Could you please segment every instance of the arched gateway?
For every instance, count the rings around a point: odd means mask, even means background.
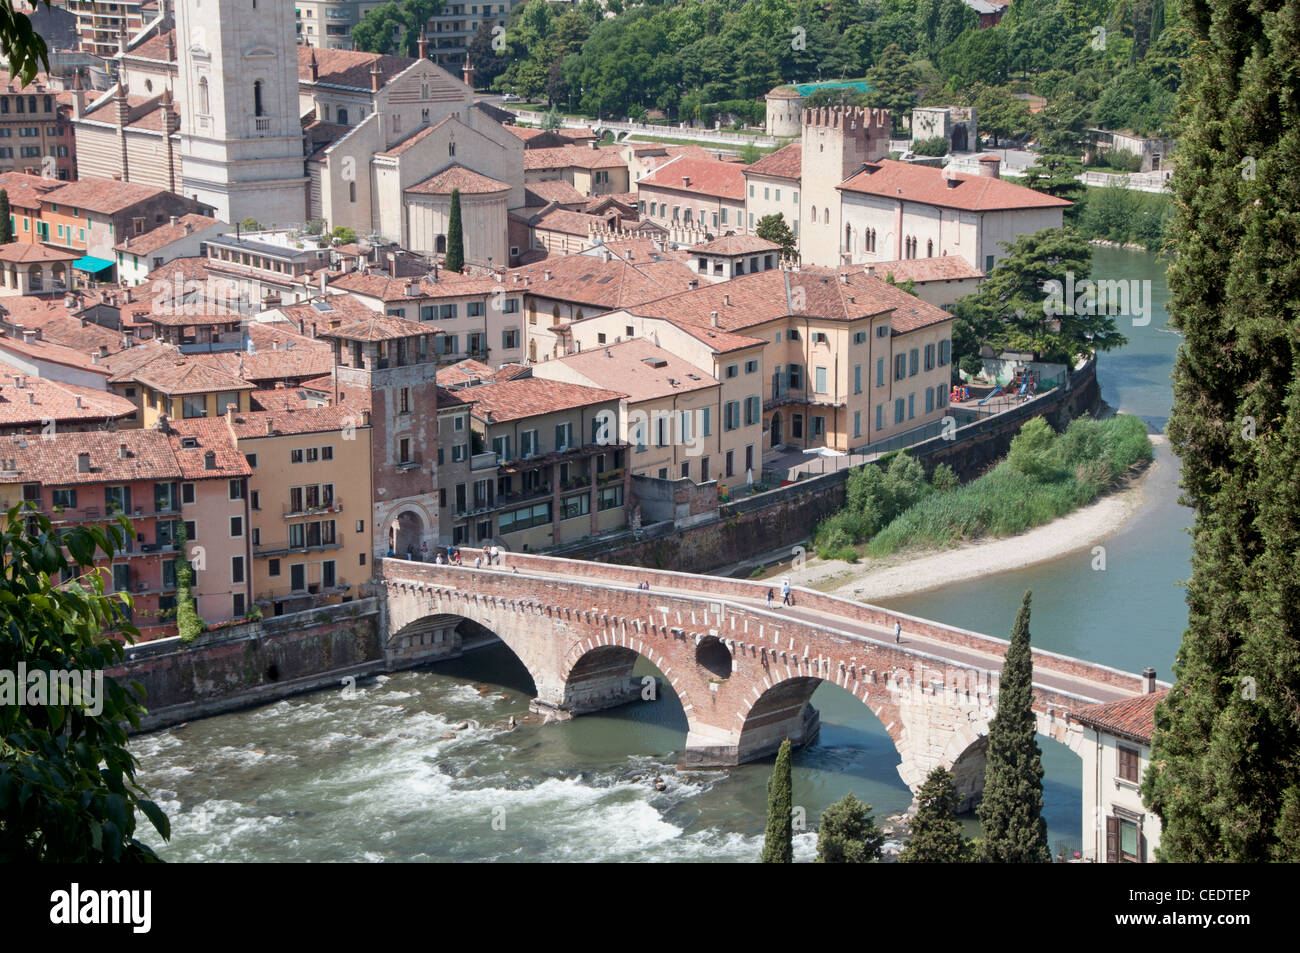
[[[696,766],[732,765],[769,755],[786,737],[799,744],[816,740],[819,721],[809,700],[821,681],[832,681],[860,699],[882,723],[901,755],[900,776],[915,791],[936,765],[953,769],[966,804],[978,797],[983,772],[984,740],[996,704],[997,678],[1006,641],[797,588],[794,609],[766,609],[767,584],[511,553],[502,566],[479,569],[384,559],[380,565],[388,661],[392,668],[459,655],[466,629],[493,633],[515,653],[533,678],[537,694],[532,708],[562,718],[644,700],[643,684],[630,676],[638,655],[652,661],[679,696],[689,727],[683,761]],[[1142,676],[1044,652],[1035,652],[1035,704],[1041,733],[1075,747],[1082,733],[1069,730],[1068,712],[1084,706],[1142,693]],[[894,621],[903,626],[903,642],[893,641]],[[477,553],[461,550],[467,565]]]

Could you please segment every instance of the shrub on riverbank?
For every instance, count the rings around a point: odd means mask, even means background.
[[[1101,188],[1088,188],[1082,200],[1076,223],[1077,230],[1086,239],[1102,239],[1122,244],[1138,244],[1150,250],[1159,250],[1164,243],[1166,229],[1172,219],[1174,211],[1169,195],[1145,192],[1112,186]]]
[[[970,537],[1013,535],[1046,523],[1091,502],[1099,493],[1118,482],[1134,465],[1151,459],[1152,453],[1144,422],[1132,416],[1119,415],[1102,421],[1078,417],[1059,437],[1041,417],[1029,420],[1014,439],[1006,459],[987,474],[961,487],[949,467],[939,465],[928,483],[918,462],[904,455],[893,458],[885,471],[871,464],[853,472],[849,478],[844,509],[820,523],[813,535],[817,556],[854,562],[860,557],[856,545],[870,540],[866,553],[882,557],[909,546],[947,547]]]

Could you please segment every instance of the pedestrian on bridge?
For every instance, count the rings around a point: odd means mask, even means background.
[[[782,589],[783,605],[793,606],[792,592],[788,576],[784,577],[782,583]]]
[[[773,589],[769,588],[766,598],[767,603],[767,607],[770,611],[774,606],[774,601],[775,593]]]
[[[894,628],[895,639],[896,643],[901,643],[901,622],[896,620]]]

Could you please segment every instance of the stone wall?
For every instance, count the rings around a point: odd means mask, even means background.
[[[141,730],[151,730],[191,719],[258,704],[328,685],[338,685],[346,675],[358,676],[385,669],[378,627],[379,609],[375,598],[276,617],[206,633],[187,646],[176,637],[130,646],[124,664],[107,672],[111,678],[140,681],[146,692],[147,716],[142,719]]]

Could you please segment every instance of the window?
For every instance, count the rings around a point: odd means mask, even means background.
[[[745,373],[748,374],[756,373],[758,369],[758,360],[750,360],[745,363]]]
[[[907,395],[907,416],[909,420],[914,418],[915,393]]]
[[[739,401],[729,401],[724,406],[724,430],[729,431],[737,429],[740,425],[740,405]]]
[[[730,364],[725,369],[725,378],[730,379],[736,377],[738,374],[738,364]]]
[[[53,506],[65,509],[75,509],[77,505],[76,489],[54,489],[52,492],[52,502]]]
[[[906,355],[902,354],[895,355],[895,368],[894,381],[902,381],[906,376]]]
[[[802,389],[802,365],[790,364],[788,370],[789,389],[793,390],[798,390]]]
[[[519,348],[519,329],[507,329],[502,332],[502,348],[509,350]]]
[[[182,412],[184,418],[198,418],[207,416],[206,399],[204,395],[193,395],[182,397]]]
[[[521,455],[526,458],[536,455],[539,451],[538,431],[534,429],[523,432],[520,437],[520,441]]]
[[[244,484],[242,479],[231,479],[228,486],[229,500],[242,500],[244,497]]]
[[[926,344],[924,351],[924,369],[927,371],[933,370],[935,366],[935,344]]]
[[[105,507],[108,513],[125,512],[131,509],[130,486],[105,486]]]
[[[290,450],[291,464],[302,463],[304,459],[304,451],[300,448]]]
[[[876,409],[875,422],[876,431],[879,431],[883,429],[883,415],[884,405],[877,405]]]
[[[858,331],[860,332],[855,332],[853,340],[854,344],[860,344],[865,343],[867,335],[865,331]]]
[[[854,438],[861,438],[861,411],[854,411]]]
[[[468,457],[468,448],[466,444],[458,444],[452,446],[452,458],[453,462],[464,462]]]
[[[909,351],[909,376],[913,376],[917,374],[919,369],[919,351],[916,347]]]
[[[605,487],[598,492],[597,502],[598,510],[602,511],[623,506],[623,488],[621,484]]]
[[[854,393],[859,395],[862,391],[862,370],[861,365],[854,365]]]
[[[877,325],[876,336],[879,338],[885,338],[889,336],[890,330],[890,325],[886,324]]]
[[[583,492],[563,499],[561,519],[570,519],[590,514],[590,494]]]
[[[827,367],[815,367],[815,393],[819,394],[823,394],[827,393]]]
[[[1139,780],[1139,751],[1121,745],[1117,745],[1118,777],[1123,780],[1137,784]]]
[[[410,463],[410,439],[405,437],[398,440],[398,462],[402,464]]]
[[[1137,821],[1125,817],[1109,816],[1106,820],[1106,863],[1144,863],[1143,839]]]
[[[700,435],[706,437],[711,435],[711,407],[702,408]]]
[[[270,559],[268,562],[268,576],[273,577],[279,577],[281,573],[279,559]]]
[[[897,398],[895,401],[895,409],[894,420],[895,424],[903,423],[905,419],[905,402],[903,398]]]
[[[242,517],[236,516],[230,518],[230,537],[235,538],[243,537],[243,522]]]
[[[759,424],[761,415],[761,399],[757,396],[748,396],[745,401],[745,423],[747,426]]]
[[[812,436],[816,437],[824,435],[825,429],[825,416],[817,415],[812,416]]]
[[[290,565],[290,587],[291,591],[301,591],[306,589],[306,566],[303,562]]]
[[[925,412],[930,413],[934,408],[934,391],[928,387],[925,392]]]
[[[944,366],[950,362],[951,345],[951,341],[947,339],[939,341],[938,354],[938,366]]]
[[[233,584],[242,584],[245,580],[244,575],[245,565],[243,556],[232,557],[231,568],[231,580]]]

